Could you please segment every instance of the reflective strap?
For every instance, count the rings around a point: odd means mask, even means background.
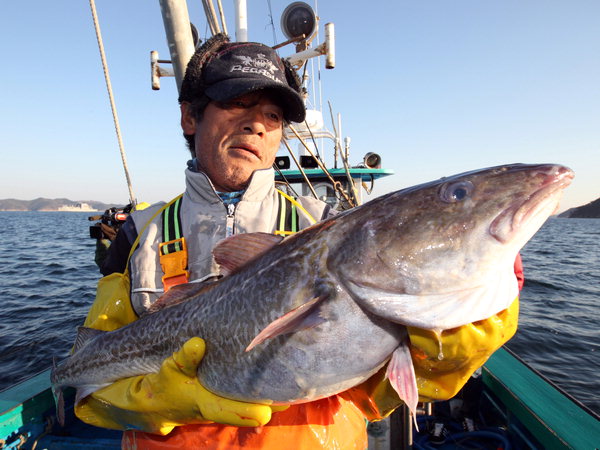
[[[279,194],[287,199],[301,211],[306,217],[310,223],[312,225],[316,223],[318,223],[317,222],[311,214],[294,198],[286,194],[277,188],[276,190]]]
[[[292,203],[291,212],[291,231],[295,233],[296,232],[298,231],[298,213],[296,205]]]
[[[163,242],[169,242],[172,244],[161,249],[164,254],[175,252],[183,250],[178,240],[183,237],[181,221],[180,217],[181,197],[179,195],[171,205],[169,205],[163,213]]]
[[[273,234],[285,236],[293,234],[299,231],[299,211],[302,211],[312,225],[317,222],[312,216],[297,200],[277,189],[276,189],[279,195],[279,207],[278,216],[279,214],[278,229]]]
[[[171,287],[188,282],[190,273],[186,270],[188,261],[188,257],[187,246],[183,234],[180,213],[182,195],[174,199],[163,212],[163,242],[159,244],[159,254],[160,264],[164,274],[162,278],[164,292],[167,292]]]

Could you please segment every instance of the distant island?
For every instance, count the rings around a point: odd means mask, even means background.
[[[558,215],[558,217],[571,218],[600,218],[600,198],[599,198],[585,205],[569,209]]]
[[[56,199],[37,198],[33,200],[28,200],[8,199],[0,200],[0,211],[58,211],[81,212],[89,212],[104,211],[109,208],[118,205],[111,205],[96,201],[75,201],[64,198]]]

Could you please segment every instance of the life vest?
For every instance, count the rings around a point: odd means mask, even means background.
[[[164,293],[176,285],[189,282],[189,273],[187,269],[188,254],[186,242],[183,233],[181,217],[181,209],[182,194],[171,201],[162,212],[163,233],[162,241],[159,245],[159,252],[160,264],[164,274],[162,278]],[[279,195],[277,228],[273,233],[280,236],[289,236],[299,231],[299,213],[302,212],[313,224],[317,222],[312,216],[297,200],[276,188]]]

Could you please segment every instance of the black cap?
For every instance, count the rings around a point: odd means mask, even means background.
[[[227,101],[248,93],[263,89],[274,91],[281,100],[280,105],[284,112],[284,116],[287,121],[302,122],[305,118],[305,106],[300,93],[300,85],[292,68],[283,62],[272,48],[263,44],[250,42],[230,43],[226,42],[208,56],[202,48],[192,57],[187,68],[180,95],[180,101],[191,101],[194,96],[205,95],[212,100],[219,101]]]

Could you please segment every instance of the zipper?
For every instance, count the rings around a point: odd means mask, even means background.
[[[234,222],[235,204],[230,203],[226,205],[227,209],[226,226],[226,237],[231,237],[234,233]]]

